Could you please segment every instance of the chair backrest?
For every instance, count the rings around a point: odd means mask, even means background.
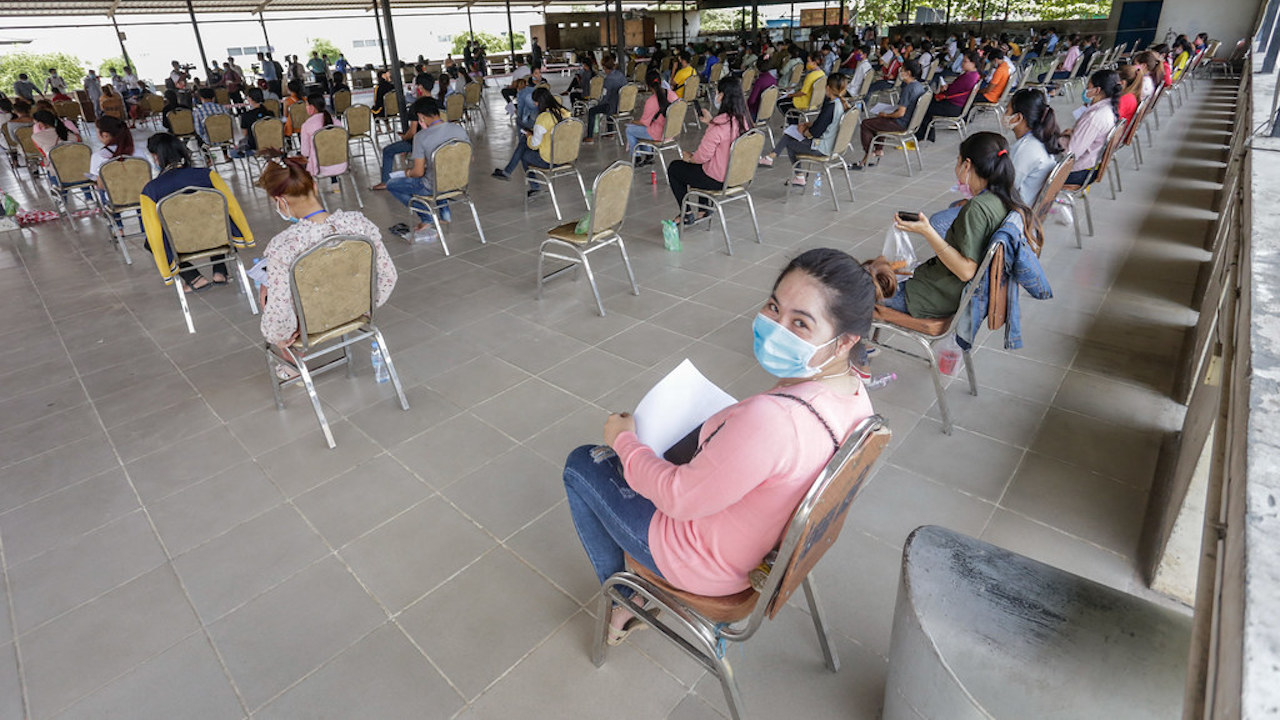
[[[932,92],[926,91],[917,99],[915,108],[913,109],[910,122],[905,132],[913,133],[920,127],[927,112],[929,105],[932,100]]]
[[[457,122],[461,121],[465,113],[465,98],[462,94],[455,93],[445,97],[445,119],[449,122]]]
[[[125,156],[105,163],[99,170],[99,176],[104,186],[109,204],[114,207],[126,207],[140,204],[140,197],[142,190],[151,179],[151,166],[147,161],[135,156]]]
[[[765,143],[765,134],[760,129],[751,129],[734,140],[730,150],[730,155],[724,182],[724,189],[744,188],[750,184],[755,176],[760,158],[764,151]]]
[[[153,113],[159,113],[163,111],[164,105],[164,100],[160,95],[154,94],[149,94],[144,96],[148,110]],[[272,102],[276,102],[276,109],[278,113],[278,101],[270,101]]]
[[[684,82],[684,91],[682,98],[687,102],[691,102],[697,99],[700,83],[699,76],[695,73]]]
[[[616,232],[621,226],[625,218],[626,210],[631,191],[634,166],[625,161],[616,161],[602,172],[596,179],[593,185],[590,219],[587,236],[593,239],[606,232]]]
[[[339,125],[333,125],[322,129],[316,132],[313,137],[313,141],[317,164],[322,167],[348,163],[349,137],[345,128]]]
[[[215,88],[215,101],[221,105],[228,105],[232,102],[230,100],[229,91],[225,88]]]
[[[619,90],[617,114],[628,114],[634,111],[639,87],[635,84],[628,84]]]
[[[677,99],[668,105],[662,140],[664,142],[673,140],[681,134],[684,125],[687,112],[688,104],[684,99]]]
[[[267,98],[269,99],[264,99],[263,104],[275,117],[279,118],[281,115],[281,104],[280,100],[273,98]]]
[[[309,345],[310,338],[366,317],[371,320],[376,301],[377,276],[375,247],[369,238],[351,235],[338,235],[325,238],[321,243],[298,256],[290,266],[290,281],[295,311],[299,325],[299,335],[305,347]]]
[[[48,158],[62,186],[92,182],[84,177],[89,171],[91,164],[92,150],[86,145],[82,143],[65,143],[56,146],[49,151]]]
[[[759,107],[756,116],[757,123],[768,123],[776,109],[779,91],[776,85],[766,88],[760,95]]]
[[[647,62],[639,62],[634,64],[632,76],[633,82],[642,85],[645,83],[645,76],[650,63]]]
[[[230,230],[225,195],[212,188],[191,187],[179,190],[164,197],[157,204],[157,210],[162,226],[170,244],[177,254],[187,254],[206,251],[230,245]]]
[[[876,79],[876,73],[869,71],[864,74],[861,86],[858,92],[858,98],[864,98],[870,91],[870,87]]]
[[[347,111],[351,106],[351,92],[348,90],[340,90],[333,95],[332,100],[335,113],[341,115]]]
[[[588,92],[585,99],[597,100],[603,96],[603,90],[604,76],[600,74],[595,74],[588,83]]]
[[[808,110],[815,111],[819,109],[825,97],[827,80],[826,76],[822,75],[814,82],[809,95],[809,99]]]
[[[40,152],[33,139],[34,128],[31,126],[19,127],[13,130],[13,137],[26,155],[33,156],[39,156]]]
[[[293,134],[299,134],[302,126],[308,118],[307,110],[308,104],[304,101],[294,103],[288,107],[288,118],[291,124]]]
[[[758,75],[756,68],[749,68],[743,72],[741,78],[744,94],[749,94]]]
[[[796,87],[800,82],[804,68],[803,62],[792,68],[790,75],[787,79],[787,87]]]
[[[723,77],[725,68],[724,62],[719,62],[712,66],[709,76],[709,83],[714,86]]]
[[[1055,199],[1066,183],[1067,176],[1071,173],[1074,167],[1075,156],[1069,152],[1065,152],[1046,178],[1037,196],[1032,203],[1032,212],[1043,223],[1053,205]]]
[[[578,118],[568,117],[555,124],[550,135],[550,161],[552,166],[571,164],[578,160],[585,124]]]
[[[437,194],[465,191],[469,184],[469,170],[474,148],[467,142],[457,139],[452,139],[433,150],[431,163],[434,176],[433,191]]]
[[[741,636],[750,636],[766,616],[774,618],[821,558],[831,547],[839,535],[852,503],[863,488],[877,459],[889,441],[891,434],[882,418],[876,414],[859,422],[816,478],[792,515],[783,534],[772,569],[768,575],[758,604]]]
[[[214,144],[223,143],[230,143],[233,139],[233,121],[230,115],[223,113],[218,113],[208,117],[204,120],[205,128],[209,142]]]
[[[60,101],[54,104],[55,114],[60,117],[75,120],[80,118],[82,114],[81,106],[77,102],[68,100],[69,101]]]
[[[258,151],[269,149],[284,150],[284,125],[278,118],[263,118],[254,122],[251,128]]]
[[[839,155],[849,149],[854,140],[860,116],[860,108],[855,107],[845,112],[841,119],[832,151],[832,155]]]
[[[344,114],[344,121],[349,134],[351,137],[366,135],[370,132],[372,125],[372,114],[370,108],[362,104],[353,104],[348,108]]]
[[[477,82],[467,84],[464,88],[463,96],[465,100],[465,105],[469,107],[479,107],[482,99],[483,84]]]
[[[1103,177],[1115,152],[1121,144],[1128,125],[1128,121],[1120,120],[1108,134],[1103,152],[1095,168],[1095,172],[1090,181],[1091,182]]]
[[[961,119],[967,117],[972,106],[982,89],[980,85],[975,85],[969,93],[960,115]]]
[[[189,136],[195,134],[194,116],[191,110],[183,108],[179,108],[171,111],[166,115],[172,133],[177,136]]]
[[[382,97],[382,117],[396,117],[400,115],[400,98],[396,96],[395,90],[393,90]]]

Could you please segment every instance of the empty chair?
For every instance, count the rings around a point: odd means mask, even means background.
[[[759,129],[753,129],[735,139],[731,148],[723,189],[713,190],[690,187],[683,198],[680,217],[687,217],[696,210],[704,210],[719,217],[724,235],[727,254],[733,255],[728,225],[723,212],[724,206],[737,200],[746,199],[755,231],[757,243],[762,242],[753,200],[749,192],[750,185],[754,179],[758,165],[758,160],[764,150],[765,136]],[[704,219],[710,229],[710,215]]]
[[[588,211],[588,223],[585,233],[576,232],[577,221],[568,222],[551,229],[539,249],[537,282],[539,299],[541,298],[544,284],[563,273],[581,268],[587,275],[600,315],[605,316],[605,310],[590,262],[590,254],[602,248],[616,246],[619,251],[631,285],[633,295],[639,295],[639,290],[619,230],[625,218],[634,169],[630,163],[617,161],[599,175],[594,184]],[[544,264],[547,259],[570,263],[544,275]]]
[[[584,125],[581,119],[569,117],[556,123],[543,142],[549,142],[549,168],[529,167],[526,175],[531,191],[538,184],[543,185],[549,192],[557,219],[563,219],[553,183],[555,179],[568,176],[576,177],[585,201],[586,197],[585,183],[576,165],[581,149]],[[526,206],[530,197],[526,194]]]
[[[463,95],[464,99],[464,111],[466,119],[471,122],[484,118],[483,94],[484,86],[481,82],[473,82],[467,84],[464,89]]]
[[[263,100],[263,106],[265,107],[277,118],[281,117],[281,101],[274,98],[269,98]]]
[[[231,104],[229,92],[225,87],[214,88],[215,96],[215,102],[220,105],[227,106]]]
[[[363,208],[363,203],[356,180],[350,169],[349,160],[349,144],[347,131],[341,126],[335,125],[321,129],[315,133],[312,140],[317,167],[316,178],[323,178],[348,178],[360,207]],[[323,202],[325,193],[320,193]]]
[[[107,162],[99,169],[99,177],[103,185],[103,192],[95,194],[101,211],[111,230],[113,240],[118,246],[127,265],[132,263],[122,222],[128,213],[140,218],[141,191],[151,179],[151,165],[146,160],[132,156],[125,156]]]
[[[383,115],[376,117],[377,134],[384,134],[398,140],[399,129],[400,103],[399,99],[394,92],[388,92],[383,98]]]
[[[288,109],[287,113],[288,123],[286,127],[291,138],[300,135],[302,125],[305,123],[308,117],[306,100],[292,103]]]
[[[600,137],[610,134],[615,136],[619,144],[625,146],[625,136],[621,129],[626,121],[631,119],[634,111],[637,97],[638,86],[634,84],[629,84],[619,89],[617,113],[611,114],[606,113],[602,119]]]
[[[473,147],[468,143],[455,139],[446,142],[433,151],[430,165],[432,177],[430,194],[415,194],[408,203],[409,210],[419,209],[429,212],[438,234],[440,243],[445,255],[449,253],[444,231],[440,221],[440,211],[448,201],[459,201],[468,203],[482,243],[486,242],[474,202],[469,193],[469,176]]]
[[[78,194],[88,203],[92,202],[92,192],[95,182],[87,177],[91,164],[92,150],[84,143],[65,143],[56,146],[49,151],[48,158],[52,171],[47,177],[51,195],[55,200],[55,207],[65,219],[70,220],[69,199]]]
[[[373,117],[370,108],[362,104],[353,104],[343,114],[343,120],[348,133],[349,142],[354,142],[361,148],[360,157],[365,157],[364,146],[367,143],[375,148],[375,158],[379,157],[381,152],[376,139],[372,131],[373,127]]]
[[[171,111],[166,115],[171,133],[185,142],[194,140],[199,142],[192,111],[184,108],[180,108]]]
[[[770,147],[776,144],[770,121],[776,109],[779,93],[777,85],[766,88],[760,95],[759,106],[755,121],[755,127],[767,131]]]
[[[617,603],[632,607],[627,595],[633,592],[647,601],[646,608],[632,610],[636,617],[685,652],[719,680],[732,720],[743,718],[743,705],[734,672],[725,656],[727,642],[746,643],[767,619],[775,618],[796,590],[802,588],[828,671],[839,671],[839,657],[824,620],[811,571],[838,538],[851,505],[865,485],[875,463],[891,436],[881,416],[873,415],[857,424],[813,482],[789,519],[779,543],[752,574],[752,587],[734,595],[715,597],[699,595],[679,589],[637,563],[628,562],[628,569],[611,575],[603,585],[592,643],[592,660],[598,667],[604,663],[612,604]]]
[[[668,162],[664,154],[668,151],[674,151],[678,157],[681,151],[678,140],[683,130],[685,117],[688,105],[684,100],[675,100],[668,105],[664,127],[663,137],[656,142],[648,141],[641,141],[634,150],[634,155],[645,155],[656,156],[663,168],[662,178],[666,181]]]
[[[215,188],[192,187],[175,192],[161,199],[155,207],[164,235],[173,251],[173,259],[167,263],[166,281],[172,283],[176,289],[189,333],[196,331],[182,282],[173,282],[178,266],[185,264],[197,269],[225,263],[228,259],[235,264],[238,278],[252,314],[258,315],[257,303],[243,263],[236,249],[252,244],[252,237],[247,242],[236,238],[232,232],[226,197]]]
[[[34,177],[37,173],[43,161],[43,156],[33,139],[34,128],[30,126],[15,128],[12,133],[30,174]]]
[[[351,346],[359,344],[367,348],[370,339],[376,341],[380,358],[387,370],[402,409],[408,411],[409,405],[382,333],[373,321],[378,286],[376,252],[372,241],[367,237],[335,235],[304,252],[293,260],[288,270],[292,304],[298,323],[296,340],[284,347],[266,342],[264,348],[277,409],[284,409],[282,387],[300,382],[304,385],[329,449],[337,446],[315,388],[314,376],[345,365],[349,376],[353,374]],[[278,365],[297,373],[297,377],[281,378],[277,372]],[[312,363],[326,357],[319,365]]]
[[[342,116],[352,105],[350,90],[339,90],[333,94],[332,101],[335,114]]]
[[[826,185],[831,193],[834,211],[839,211],[838,200],[832,170],[838,167],[844,172],[849,191],[851,201],[855,200],[851,176],[843,154],[852,147],[860,114],[859,109],[855,108],[845,112],[840,120],[832,154],[825,156],[814,154],[799,154],[794,165],[794,172],[814,172],[826,175]],[[787,186],[787,198],[791,192],[791,185]]]

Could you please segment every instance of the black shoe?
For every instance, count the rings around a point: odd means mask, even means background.
[[[510,181],[510,176],[501,169],[495,169],[493,173],[492,172],[492,177],[506,181]]]

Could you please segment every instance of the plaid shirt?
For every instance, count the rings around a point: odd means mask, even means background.
[[[194,121],[197,133],[204,143],[208,143],[209,139],[205,126],[204,121],[209,117],[216,114],[227,114],[226,108],[214,102],[201,102],[195,104],[192,109]]]

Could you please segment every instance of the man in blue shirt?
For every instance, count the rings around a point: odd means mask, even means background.
[[[584,144],[593,144],[596,120],[602,114],[614,115],[618,113],[619,95],[620,89],[628,84],[627,78],[616,66],[614,58],[610,55],[606,55],[601,62],[602,67],[606,73],[603,84],[604,96],[599,103],[588,110],[586,121],[586,136],[584,140]]]

